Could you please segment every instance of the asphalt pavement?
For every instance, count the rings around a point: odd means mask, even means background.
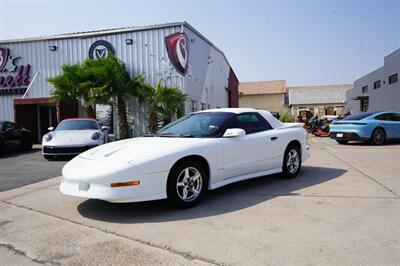
[[[58,176],[60,176],[63,165],[67,162],[66,160],[52,161],[48,161],[41,155],[41,149],[39,145],[34,145],[32,150],[28,151],[16,152],[11,153],[0,156],[0,192],[34,183]]]
[[[164,200],[140,203],[116,204],[65,196],[57,190],[61,178],[53,178],[27,186],[0,193],[0,255],[4,264],[98,265],[318,265],[398,265],[400,260],[400,144],[391,144],[377,147],[363,144],[339,145],[327,138],[310,138],[311,157],[303,166],[301,174],[296,179],[284,180],[277,175],[259,178],[234,184],[209,192],[199,206],[186,210],[179,210],[169,207]]]

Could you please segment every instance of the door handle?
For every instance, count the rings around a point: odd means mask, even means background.
[[[270,141],[275,141],[279,138],[275,136],[270,138],[272,140]]]

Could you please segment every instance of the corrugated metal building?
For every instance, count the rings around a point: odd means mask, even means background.
[[[83,115],[78,103],[64,103],[52,104],[49,100],[49,94],[52,88],[46,79],[60,74],[62,65],[82,62],[89,56],[96,58],[106,56],[111,52],[126,63],[128,70],[132,76],[143,74],[148,82],[155,84],[160,78],[169,86],[177,86],[190,97],[185,105],[185,113],[202,109],[221,107],[238,107],[238,80],[223,52],[186,22],[167,24],[106,30],[59,35],[48,37],[0,41],[0,120],[14,121],[33,131],[37,141],[47,130],[48,126],[53,126],[64,118]],[[139,104],[135,98],[129,96],[128,103],[128,116],[133,136],[142,135],[146,129],[146,106]],[[98,107],[106,114],[106,109]],[[115,126],[116,134],[119,130]],[[114,110],[113,117],[117,115]],[[114,118],[114,127],[116,122]]]

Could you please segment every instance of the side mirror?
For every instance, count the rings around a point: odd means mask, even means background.
[[[101,129],[102,131],[109,130],[109,127],[107,126],[102,126]]]
[[[54,127],[49,127],[48,129],[49,131],[53,131],[54,129]]]
[[[238,137],[246,135],[246,134],[245,130],[244,130],[240,128],[231,128],[226,130],[223,136],[225,138]]]

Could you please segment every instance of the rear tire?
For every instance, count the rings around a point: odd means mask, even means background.
[[[199,162],[194,160],[187,160],[179,163],[174,166],[171,170],[168,177],[167,186],[167,194],[168,200],[173,206],[181,208],[189,208],[193,207],[199,203],[207,188],[208,182],[208,177],[206,176],[206,172],[203,165]]]
[[[376,128],[373,132],[371,136],[370,143],[374,144],[375,145],[383,145],[386,141],[386,133],[384,129],[382,128]]]
[[[285,178],[293,178],[297,176],[301,168],[301,153],[300,149],[298,145],[290,144],[286,149],[284,154],[284,158],[282,168],[282,176]]]
[[[348,141],[346,140],[340,140],[336,139],[337,143],[340,144],[344,145],[348,143]]]
[[[27,140],[26,139],[25,143],[24,143],[22,148],[24,149],[22,150],[29,151],[32,149],[33,143],[31,138]]]

